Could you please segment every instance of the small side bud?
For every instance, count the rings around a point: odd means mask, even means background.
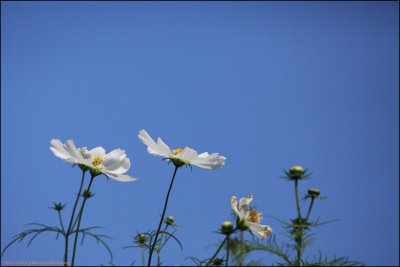
[[[212,263],[212,266],[222,266],[224,262],[224,259],[222,258],[216,258],[212,261],[211,265]]]
[[[142,233],[138,235],[137,235],[135,239],[137,240],[135,241],[141,244],[145,244],[147,242],[147,238],[146,234]]]
[[[56,203],[54,201],[53,205],[54,203],[53,207],[50,208],[53,209],[57,211],[60,211],[64,209],[65,205],[65,204],[60,203],[62,202]]]
[[[223,234],[228,235],[230,235],[233,231],[233,226],[232,222],[228,221],[226,221],[221,224],[220,232]]]
[[[308,189],[308,196],[312,198],[316,198],[320,196],[320,190],[315,188],[312,188]]]
[[[174,224],[174,217],[172,216],[170,216],[165,219],[165,223],[170,226],[173,226]]]
[[[89,190],[91,189],[85,189],[83,194],[81,195],[86,199],[93,197],[95,195]]]

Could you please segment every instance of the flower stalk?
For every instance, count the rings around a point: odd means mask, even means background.
[[[64,262],[64,266],[68,266],[68,252],[69,240],[69,236],[71,233],[72,224],[75,214],[77,205],[79,201],[80,196],[81,196],[84,180],[85,174],[87,170],[88,169],[82,169],[82,176],[79,190],[74,204],[70,220],[69,225],[67,231],[65,235],[65,245]]]
[[[73,249],[72,261],[71,266],[74,266],[76,253],[76,247],[78,238],[78,234],[80,229],[80,226],[82,218],[83,212],[87,199],[90,198],[91,194],[90,189],[91,186],[95,176],[92,175],[91,178],[88,188],[85,191],[83,195],[84,199],[78,216],[78,224],[76,230]]]
[[[171,181],[166,198],[162,214],[157,231],[152,245],[150,246],[148,262],[148,266],[151,266],[152,255],[154,250],[157,243],[158,236],[162,225],[167,207],[170,194],[172,188],[176,175],[179,166],[175,166],[174,172],[172,177]]]

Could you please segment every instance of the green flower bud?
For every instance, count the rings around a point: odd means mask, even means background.
[[[93,197],[95,195],[89,190],[91,189],[85,189],[83,194],[81,195],[86,199]]]
[[[293,180],[296,180],[301,179],[305,177],[305,171],[302,166],[292,166],[288,172],[285,171],[287,175],[287,177]]]
[[[216,258],[212,261],[211,265],[212,263],[212,266],[222,266],[224,262],[224,259],[220,258]]]
[[[312,198],[319,197],[320,193],[320,190],[315,188],[310,188],[308,191],[309,198],[310,197]]]
[[[221,233],[225,234],[226,235],[231,234],[233,230],[233,226],[232,222],[228,221],[226,221],[221,224],[221,230],[220,228]]]
[[[168,225],[173,225],[174,223],[174,217],[172,216],[170,216],[165,219],[165,223]]]
[[[136,237],[136,241],[140,243],[141,244],[145,244],[147,242],[147,238],[146,234],[142,233],[140,234]]]
[[[65,204],[60,203],[62,202],[56,203],[54,202],[53,204],[55,205],[52,207],[51,208],[57,211],[61,211],[63,208],[64,210]]]

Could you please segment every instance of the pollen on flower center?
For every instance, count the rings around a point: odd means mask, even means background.
[[[175,149],[172,151],[174,155],[180,154],[183,150],[184,149],[178,148],[176,149]]]
[[[92,159],[92,163],[95,167],[97,166],[103,162],[103,158],[98,156],[96,156]]]
[[[251,209],[248,217],[248,221],[256,223],[260,223],[261,217],[260,213],[253,209]]]

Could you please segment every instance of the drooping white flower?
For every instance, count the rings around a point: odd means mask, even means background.
[[[231,206],[235,214],[238,218],[239,224],[241,224],[241,227],[250,229],[250,231],[256,235],[261,238],[265,238],[271,234],[272,234],[272,229],[267,225],[261,225],[260,222],[262,218],[262,214],[249,206],[253,199],[251,194],[246,198],[241,198],[239,204],[238,204],[236,196],[232,196],[231,201]]]
[[[221,156],[217,153],[209,154],[206,152],[199,154],[196,151],[189,147],[185,147],[184,149],[179,148],[172,150],[163,142],[161,138],[157,138],[157,143],[151,138],[147,131],[143,129],[139,133],[138,137],[147,147],[148,152],[153,155],[163,157],[168,159],[172,162],[177,166],[188,165],[192,164],[202,168],[209,169],[216,169],[222,167],[225,163],[225,157]]]
[[[54,155],[68,162],[89,168],[92,173],[101,173],[118,181],[124,182],[128,182],[136,180],[136,178],[124,174],[130,169],[130,161],[127,157],[124,150],[116,149],[107,154],[105,152],[104,148],[100,147],[101,146],[89,150],[85,147],[81,148],[77,148],[72,140],[68,140],[64,145],[59,139],[52,139],[50,148]]]

